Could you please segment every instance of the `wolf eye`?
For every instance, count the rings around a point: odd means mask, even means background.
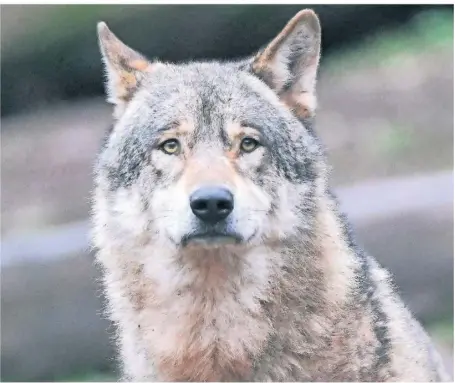
[[[259,143],[254,139],[249,137],[245,137],[241,142],[240,146],[241,150],[247,153],[251,153],[252,152],[258,147]]]
[[[180,150],[180,144],[178,140],[176,139],[169,139],[161,144],[160,148],[164,153],[172,155],[173,154],[178,154]]]

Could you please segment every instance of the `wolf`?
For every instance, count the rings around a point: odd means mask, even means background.
[[[268,45],[250,58],[227,62],[207,61],[172,64],[150,59],[124,45],[102,21],[98,25],[99,42],[106,71],[108,101],[113,104],[113,124],[96,162],[93,201],[93,243],[97,250],[96,261],[102,268],[108,315],[115,324],[123,380],[152,381],[451,381],[428,335],[401,300],[388,272],[356,244],[348,223],[328,185],[329,170],[323,148],[313,129],[317,104],[315,88],[320,56],[321,32],[319,19],[311,9],[300,11]]]

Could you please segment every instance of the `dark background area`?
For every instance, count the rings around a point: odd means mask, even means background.
[[[25,12],[23,5],[2,6],[2,82],[1,93],[2,103],[1,112],[3,116],[57,100],[66,100],[102,94],[101,65],[99,58],[97,42],[93,37],[96,22],[102,19],[125,41],[133,41],[147,57],[158,57],[164,61],[175,61],[205,59],[231,59],[246,56],[257,50],[270,39],[296,13],[302,9],[303,5],[154,5],[92,5],[84,7],[77,5],[30,5]],[[322,46],[323,52],[328,53],[333,49],[339,49],[379,29],[398,27],[428,6],[414,5],[383,6],[379,5],[304,5],[318,12],[324,28]],[[441,6],[450,11],[452,6]]]

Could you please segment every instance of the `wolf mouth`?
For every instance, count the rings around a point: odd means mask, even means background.
[[[194,233],[184,236],[181,242],[182,248],[190,245],[211,246],[234,244],[238,244],[244,241],[243,237],[235,233],[209,232],[202,233]]]

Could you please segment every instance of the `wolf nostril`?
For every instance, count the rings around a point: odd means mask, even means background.
[[[204,187],[195,191],[190,197],[190,206],[194,214],[200,219],[205,222],[211,223],[215,223],[224,219],[231,213],[234,207],[234,202],[232,193],[224,187]]]
[[[208,209],[208,206],[207,201],[203,200],[196,200],[191,206],[193,210],[202,211],[204,211]]]
[[[217,206],[218,209],[221,210],[227,210],[231,209],[232,211],[232,204],[231,202],[226,200],[221,200],[223,201],[218,201]]]

